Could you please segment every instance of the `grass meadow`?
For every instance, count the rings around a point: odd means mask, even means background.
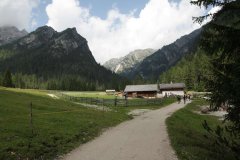
[[[214,144],[215,140],[213,139],[207,139],[204,135],[208,134],[206,130],[203,128],[202,124],[206,119],[210,127],[216,128],[217,125],[222,125],[222,121],[220,121],[217,117],[206,115],[201,115],[193,112],[196,111],[200,111],[199,106],[206,105],[209,103],[204,100],[199,100],[201,99],[193,101],[191,104],[189,104],[184,108],[176,112],[170,117],[167,120],[168,131],[171,143],[177,154],[179,160],[233,160],[234,158],[232,153],[226,148],[220,148]]]
[[[125,120],[131,119],[131,118],[122,112],[104,112],[82,107],[79,105],[66,101],[52,98],[47,96],[44,91],[32,91],[23,90],[23,93],[19,90],[0,88],[0,159],[52,159],[57,156],[67,152],[79,145],[88,141],[99,134],[103,128],[111,127]],[[30,101],[33,105],[33,135],[31,134],[30,121]]]
[[[160,108],[174,102],[174,99],[165,99],[161,105],[155,106],[114,107],[111,107],[112,111],[104,112],[104,111],[87,108],[69,101],[62,99],[55,99],[47,95],[49,91],[35,90],[27,90],[3,88],[0,87],[0,159],[53,159],[58,156],[66,153],[78,146],[89,141],[100,134],[105,129],[116,125],[124,121],[132,119],[127,114],[130,110],[138,108],[148,108],[155,109]],[[30,103],[32,103],[32,111],[33,117],[32,119],[33,125],[31,129],[30,125]],[[30,130],[33,129],[33,134]]]
[[[116,97],[113,95],[107,95],[106,92],[92,91],[93,92],[89,91],[85,91],[81,92],[77,91],[63,91],[65,92],[60,92],[62,93],[69,96],[78,97],[94,98],[98,98],[109,99],[113,99]],[[122,98],[121,96],[120,98]]]

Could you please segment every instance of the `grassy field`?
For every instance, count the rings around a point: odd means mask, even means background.
[[[76,91],[77,92],[73,91],[63,91],[65,92],[60,92],[69,96],[78,97],[96,98],[100,98],[109,99],[113,99],[116,97],[113,95],[108,95],[104,92],[94,91],[91,92],[89,91],[82,92]]]
[[[156,106],[156,107],[165,105],[163,104],[171,102],[172,103],[177,100],[174,97],[166,99],[154,99],[134,98],[128,98],[127,101],[121,96],[114,97],[116,96],[112,95],[108,95],[104,92],[54,92],[52,93],[63,99],[69,100],[80,103],[85,103],[97,105],[101,106],[116,107],[131,107],[129,106],[139,107],[141,106],[146,107],[147,105],[148,109],[150,106]]]
[[[28,94],[25,89],[23,94],[20,90],[10,89],[11,90],[0,88],[0,159],[27,159],[25,158],[33,159],[35,158],[50,159],[60,154],[65,153],[82,143],[86,142],[99,134],[103,128],[110,127],[130,118],[122,112],[106,112],[98,111],[82,107],[73,103],[61,100],[55,100],[50,97],[48,97],[41,91],[30,91]],[[29,105],[31,101],[33,104],[33,120],[34,134],[32,137],[29,125],[30,120],[29,115],[30,112]]]
[[[171,140],[171,143],[177,154],[180,160],[230,160],[234,159],[231,152],[224,148],[220,148],[214,145],[214,140],[205,138],[204,135],[208,133],[205,130],[202,126],[203,121],[206,120],[212,128],[222,124],[216,117],[205,115],[200,115],[192,111],[199,110],[199,106],[208,104],[203,100],[196,100],[184,108],[176,112],[170,117],[167,119],[167,123],[169,135]]]
[[[23,89],[13,88],[9,88],[1,87],[0,85],[0,90],[11,91],[18,93],[22,94],[20,93],[25,93],[33,95],[40,96],[49,97],[47,94],[50,92],[46,90],[27,89]]]
[[[112,111],[107,112],[86,108],[71,102],[60,99],[54,99],[47,95],[48,91],[11,89],[5,88],[0,88],[0,159],[52,159],[57,156],[68,152],[81,144],[85,143],[100,134],[103,129],[116,125],[132,118],[126,114],[130,110],[138,108],[147,108],[156,109],[167,105],[175,101],[172,99],[165,99],[161,106],[123,107],[118,107],[112,108]],[[30,121],[30,101],[33,105],[33,135],[31,134]]]

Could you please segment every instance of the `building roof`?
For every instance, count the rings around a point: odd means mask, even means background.
[[[127,85],[124,91],[125,92],[133,92],[148,91],[156,91],[156,93],[159,89],[158,90],[158,85],[156,84],[150,84],[146,85]]]
[[[185,88],[185,84],[183,83],[173,83],[169,84],[160,84],[160,90],[169,89],[184,89]]]

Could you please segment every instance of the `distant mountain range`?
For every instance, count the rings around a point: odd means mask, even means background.
[[[7,68],[11,70],[12,73],[20,73],[26,75],[34,75],[42,81],[47,81],[52,80],[51,83],[57,83],[51,85],[53,86],[57,86],[59,85],[58,89],[64,89],[65,84],[57,84],[61,81],[63,83],[71,83],[68,81],[81,82],[83,86],[89,84],[93,85],[97,84],[98,87],[107,88],[115,88],[119,86],[124,79],[108,70],[103,67],[96,62],[88,46],[87,40],[77,33],[76,28],[67,29],[61,32],[57,32],[52,28],[47,26],[43,26],[19,39],[12,42],[4,45],[0,47],[0,72],[4,72]],[[49,88],[55,89],[54,87]]]
[[[12,26],[10,27],[4,26],[6,27],[0,27],[0,46],[11,42],[16,40],[28,34],[29,33],[25,30],[21,30],[23,31],[18,30],[17,28]]]
[[[157,80],[158,76],[165,71],[176,64],[184,56],[193,52],[197,49],[199,39],[200,39],[202,29],[198,29],[187,35],[183,36],[172,43],[163,47],[155,52],[151,49],[147,50],[137,50],[122,58],[118,59],[112,59],[104,64],[105,67],[113,71],[130,79],[135,79],[136,77],[140,77],[146,80],[152,79],[153,80]]]
[[[173,43],[163,47],[157,51],[152,49],[136,50],[121,58],[117,59],[112,59],[105,63],[103,67],[96,62],[87,44],[87,40],[77,33],[75,28],[69,28],[61,32],[57,32],[52,27],[44,26],[28,34],[26,31],[20,31],[14,27],[5,28],[1,28],[0,36],[3,40],[0,47],[0,73],[5,71],[6,69],[10,69],[13,74],[33,75],[37,77],[37,83],[47,83],[45,86],[51,82],[49,89],[69,89],[69,87],[65,87],[65,82],[69,85],[74,82],[77,86],[81,81],[81,85],[96,85],[96,88],[100,89],[109,88],[122,88],[126,82],[125,79],[120,77],[119,75],[126,77],[129,79],[141,78],[147,80],[151,79],[156,80],[159,75],[173,66],[184,56],[195,51],[197,47],[201,34],[201,29],[196,30],[191,33],[180,38]],[[81,90],[80,86],[77,90]]]
[[[160,74],[176,64],[184,55],[189,54],[193,52],[197,49],[198,43],[200,39],[201,33],[201,29],[198,29],[187,35],[183,36],[171,44],[168,45],[163,47],[150,56],[143,60],[141,64],[137,66],[134,70],[128,74],[128,76],[133,77],[139,74],[142,78],[147,79],[157,79]]]
[[[130,71],[132,70],[147,57],[154,53],[157,50],[151,49],[146,49],[140,50],[140,49],[129,53],[129,54],[123,57],[119,58],[114,58],[108,61],[104,64],[104,68],[105,67],[110,70],[116,73],[121,74],[126,74]]]

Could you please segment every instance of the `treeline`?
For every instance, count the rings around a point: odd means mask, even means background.
[[[101,91],[107,89],[123,90],[127,82],[123,81],[121,82],[113,77],[112,81],[107,82],[105,83],[101,83],[97,81],[93,81],[87,80],[79,76],[71,75],[64,75],[60,77],[50,78],[39,77],[35,75],[28,75],[20,73],[18,73],[12,74],[8,69],[4,74],[0,74],[0,84],[1,86],[10,87],[20,88],[24,89],[28,88],[33,89],[37,89],[58,90],[79,91],[95,91],[99,90]]]
[[[206,89],[206,83],[205,79],[210,75],[210,59],[204,52],[199,49],[196,53],[187,55],[179,61],[176,65],[160,75],[159,78],[159,82],[162,83],[168,83],[172,82],[174,83],[181,82],[185,83],[186,86],[188,90],[203,91],[207,90]]]

